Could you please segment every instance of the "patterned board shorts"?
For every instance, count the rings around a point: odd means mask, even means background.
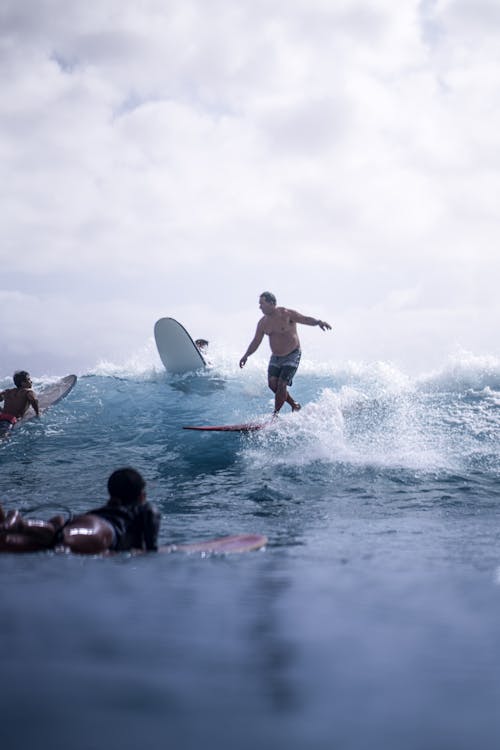
[[[276,377],[286,382],[288,386],[292,386],[292,381],[300,362],[301,356],[301,350],[298,348],[288,354],[283,356],[272,355],[269,362],[268,371],[268,377]]]

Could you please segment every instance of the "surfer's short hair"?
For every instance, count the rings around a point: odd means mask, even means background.
[[[114,471],[109,477],[107,485],[110,497],[120,499],[126,505],[131,505],[138,502],[140,496],[145,487],[145,481],[140,473],[134,469],[129,467],[125,467]]]
[[[23,382],[28,378],[29,378],[29,373],[26,371],[18,371],[14,373],[13,378],[14,383],[17,388],[18,388],[22,387]]]
[[[268,291],[264,291],[260,296],[262,298],[267,302],[271,304],[275,305],[277,304],[277,300],[274,294]]]

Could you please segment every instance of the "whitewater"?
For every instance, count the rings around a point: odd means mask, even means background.
[[[103,362],[79,376],[75,389],[42,417],[16,430],[0,449],[0,500],[6,509],[17,507],[36,517],[83,511],[103,502],[108,474],[122,466],[135,466],[146,479],[148,496],[162,511],[161,544],[182,543],[235,533],[263,533],[270,540],[264,550],[234,556],[167,555],[84,557],[46,553],[0,556],[2,672],[2,746],[82,750],[150,746],[186,748],[386,748],[460,750],[497,748],[500,729],[500,636],[500,360],[494,356],[456,355],[435,372],[408,373],[389,362],[321,362],[303,358],[291,392],[303,407],[298,414],[287,410],[268,428],[252,434],[198,433],[182,430],[184,425],[236,423],[264,419],[274,404],[266,383],[266,359],[254,355],[242,372],[237,365],[240,354],[210,347],[211,368],[199,374],[167,375],[151,341],[122,363]],[[35,390],[57,379],[32,372]],[[1,372],[0,388],[11,387],[11,373]]]

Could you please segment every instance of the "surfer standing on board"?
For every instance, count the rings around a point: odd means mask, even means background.
[[[302,315],[296,311],[282,307],[277,307],[276,297],[271,292],[263,292],[259,298],[259,306],[264,315],[258,323],[255,335],[239,363],[240,368],[244,367],[249,356],[257,350],[263,339],[264,335],[268,335],[272,355],[269,362],[268,371],[268,386],[275,394],[275,402],[274,415],[277,415],[285,402],[289,404],[293,411],[297,411],[302,407],[289,394],[287,388],[292,385],[292,381],[300,362],[301,354],[300,343],[297,331],[297,323],[312,326],[318,326],[323,330],[330,330],[331,326],[327,322],[311,317]]]
[[[4,401],[4,406],[0,414],[0,422],[7,423],[9,429],[14,425],[18,418],[22,418],[31,404],[37,416],[39,416],[39,410],[38,401],[32,388],[32,382],[29,373],[25,371],[17,371],[13,377],[15,388],[7,389],[0,392],[0,401]]]

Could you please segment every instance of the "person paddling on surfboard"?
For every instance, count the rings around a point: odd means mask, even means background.
[[[39,410],[38,401],[32,387],[32,382],[29,373],[25,371],[17,371],[13,377],[15,388],[6,389],[0,393],[0,401],[4,401],[4,405],[0,415],[0,428],[6,430],[10,430],[17,420],[23,417],[31,405],[37,417],[40,415]]]
[[[106,505],[75,517],[65,522],[63,516],[55,516],[48,521],[23,518],[18,510],[11,510],[6,515],[0,505],[0,551],[11,552],[20,552],[59,548],[63,550],[81,554],[99,554],[111,551],[142,550],[157,551],[160,522],[160,514],[154,505],[146,501],[145,482],[141,474],[132,468],[127,467],[114,471],[108,479],[108,489],[110,497]]]
[[[240,368],[244,367],[249,356],[257,350],[263,339],[264,335],[268,335],[272,355],[269,362],[268,371],[268,386],[275,394],[275,402],[274,415],[277,415],[285,402],[289,404],[293,411],[297,411],[302,407],[291,396],[287,389],[291,384],[300,362],[301,354],[300,343],[297,331],[297,323],[312,326],[318,326],[323,330],[331,330],[331,326],[327,322],[311,317],[302,315],[296,311],[282,307],[277,307],[277,301],[275,295],[266,291],[259,296],[259,306],[264,315],[258,323],[255,335],[239,363]]]

